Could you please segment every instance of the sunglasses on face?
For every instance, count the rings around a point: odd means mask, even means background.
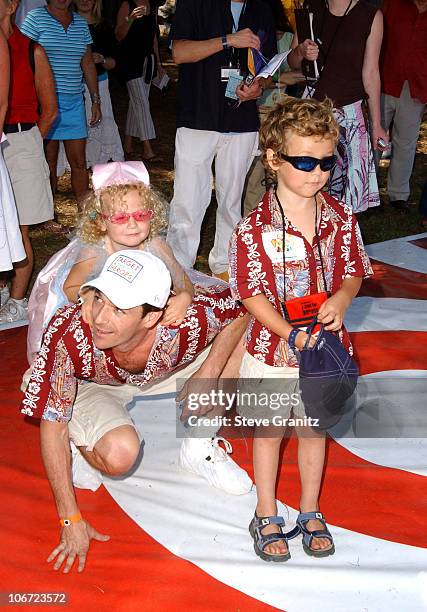
[[[289,162],[295,169],[306,172],[310,172],[314,170],[318,164],[320,167],[321,171],[326,172],[332,170],[337,160],[337,156],[335,155],[330,156],[320,159],[314,157],[306,156],[290,156],[283,154],[285,153],[278,152],[277,155],[281,160]]]
[[[124,224],[128,222],[131,217],[137,222],[143,222],[151,220],[153,216],[153,210],[149,209],[143,210],[138,210],[132,213],[119,212],[109,215],[101,214],[102,218],[109,221],[114,224]]]

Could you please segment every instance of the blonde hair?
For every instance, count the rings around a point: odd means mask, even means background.
[[[143,209],[151,209],[154,213],[150,223],[150,231],[146,241],[162,233],[167,227],[167,210],[168,206],[165,200],[154,190],[143,183],[129,184],[119,185],[111,185],[102,189],[99,194],[91,192],[87,195],[83,202],[81,215],[77,230],[77,235],[83,240],[88,243],[96,243],[108,233],[101,228],[101,215],[104,214],[108,215],[118,211],[126,211],[127,208],[124,199],[129,192],[133,190],[137,191],[141,201]],[[109,196],[109,200],[105,201],[105,196]]]
[[[272,149],[275,153],[279,152],[286,153],[289,138],[292,134],[304,137],[313,136],[332,140],[335,146],[339,143],[339,125],[334,117],[332,101],[326,98],[323,102],[313,99],[299,99],[288,96],[265,115],[260,131],[260,147],[262,151],[262,160],[267,172],[269,180],[275,181],[275,173],[271,168],[266,157],[266,149]],[[276,156],[274,161],[280,161]]]
[[[92,7],[93,25],[98,25],[103,21],[102,14],[102,0],[94,0]],[[74,0],[73,4],[75,12],[79,13],[78,12],[78,0]]]

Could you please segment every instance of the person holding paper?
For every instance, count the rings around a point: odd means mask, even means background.
[[[304,58],[311,61],[316,60],[320,74],[318,80],[309,82],[304,96],[322,100],[328,97],[333,101],[335,115],[340,127],[340,138],[337,149],[338,159],[335,169],[331,173],[328,190],[336,199],[343,201],[356,212],[362,212],[380,203],[373,153],[373,149],[381,151],[380,139],[387,144],[390,139],[381,124],[380,103],[380,80],[378,63],[383,34],[383,14],[366,0],[309,0],[308,7],[313,16],[312,23],[315,41],[305,40],[300,47],[297,33],[292,43],[293,51],[287,60],[293,69],[299,69]],[[369,109],[371,132],[371,141],[366,113]]]
[[[209,256],[209,266],[216,276],[227,279],[228,259],[228,246],[232,231],[241,218],[241,199],[246,175],[257,149],[259,122],[255,100],[262,94],[263,84],[256,78],[249,87],[243,80],[248,75],[248,48],[258,51],[268,60],[276,53],[275,29],[270,10],[261,0],[220,1],[216,0],[178,0],[171,34],[173,59],[179,66],[177,129],[176,139],[174,196],[171,204],[170,223],[167,239],[181,265],[191,268],[195,262],[200,239],[200,230],[204,215],[211,199],[212,164],[215,159],[215,186],[218,205],[215,242]]]

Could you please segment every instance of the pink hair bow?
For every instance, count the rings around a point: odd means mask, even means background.
[[[133,161],[129,162],[112,162],[93,166],[92,183],[95,193],[111,185],[134,184],[141,182],[147,185],[150,184],[148,171],[143,163],[139,161]]]

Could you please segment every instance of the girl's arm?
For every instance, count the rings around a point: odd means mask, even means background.
[[[365,91],[368,95],[368,103],[372,127],[372,145],[375,150],[383,150],[379,147],[376,140],[380,137],[387,142],[390,141],[387,133],[383,128],[381,124],[380,99],[381,86],[378,61],[380,53],[383,35],[383,19],[382,12],[378,10],[373,21],[371,31],[366,43],[362,73],[362,79]]]
[[[281,315],[268,300],[265,294],[259,294],[249,298],[243,299],[243,304],[249,313],[253,315],[261,324],[279,336],[287,341],[290,333],[293,328]],[[302,331],[296,335],[295,345],[298,349],[302,349],[306,342],[308,337],[306,333]],[[315,339],[311,337],[310,342],[310,346],[314,345]]]
[[[9,54],[7,42],[1,30],[0,31],[0,101],[0,136],[2,131],[8,104],[9,80]]]
[[[302,60],[305,59],[312,61],[318,60],[319,50],[318,46],[314,41],[307,39],[299,45],[297,33],[295,33],[292,42],[291,47],[292,51],[286,58],[291,69],[299,71],[301,68]]]
[[[183,292],[189,293],[191,300],[194,296],[194,287],[192,283],[182,267],[176,259],[172,250],[168,244],[160,236],[152,239],[150,246],[150,251],[164,262],[170,272],[172,281],[172,288],[175,294],[178,295]]]
[[[175,257],[172,250],[166,242],[160,238],[154,238],[150,244],[150,250],[164,262],[171,274],[172,286],[175,295],[169,298],[163,319],[161,324],[170,325],[177,325],[181,323],[185,316],[188,307],[191,303],[194,296],[194,287],[184,270]]]
[[[92,271],[96,260],[95,256],[76,263],[73,267],[72,267],[68,276],[64,283],[63,290],[66,296],[70,302],[76,303],[79,298],[79,292],[81,285],[85,282]]]

